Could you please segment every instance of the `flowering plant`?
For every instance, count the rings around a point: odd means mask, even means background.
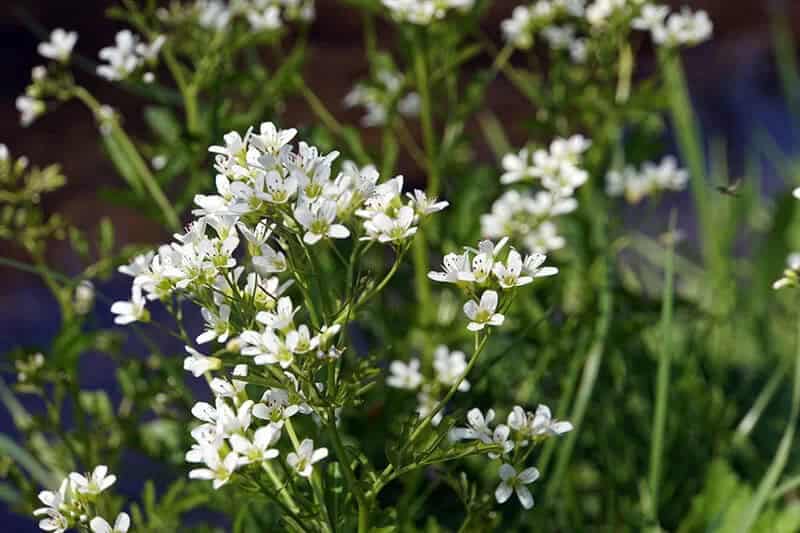
[[[14,440],[2,434],[2,498],[35,517],[45,532],[211,531],[218,523],[233,531],[457,531],[587,529],[704,531],[718,523],[741,532],[778,523],[800,528],[795,507],[779,500],[798,485],[792,478],[777,486],[786,466],[800,408],[800,373],[794,377],[790,417],[777,451],[772,458],[751,432],[796,361],[783,319],[763,321],[765,309],[790,305],[769,290],[800,286],[800,260],[793,253],[781,279],[773,280],[786,249],[753,268],[760,290],[747,291],[738,284],[733,229],[743,225],[778,242],[787,234],[789,206],[771,219],[753,187],[739,211],[724,202],[740,196],[733,184],[711,197],[706,162],[683,80],[679,51],[710,39],[713,26],[706,12],[670,8],[644,0],[541,0],[515,7],[500,24],[501,46],[482,36],[487,3],[458,0],[388,0],[352,4],[362,17],[368,73],[330,108],[309,83],[304,68],[316,6],[309,0],[204,0],[157,3],[123,0],[108,13],[128,26],[97,54],[96,76],[146,100],[147,132],[132,137],[122,113],[103,103],[72,73],[81,45],[77,32],[56,28],[37,48],[47,64],[33,69],[31,84],[16,102],[22,124],[29,127],[61,103],[76,100],[92,112],[102,145],[124,184],[106,197],[136,209],[172,234],[170,242],[119,245],[110,219],[100,222],[97,238],[42,208],[41,198],[67,182],[58,166],[39,168],[0,145],[0,238],[22,244],[30,263],[0,257],[0,264],[39,274],[59,304],[61,329],[50,344],[13,350],[14,390],[0,380],[0,395],[19,433]],[[699,260],[681,240],[675,217],[656,217],[661,239],[624,224],[615,214],[651,208],[689,187],[696,205]],[[488,92],[504,79],[526,100],[523,137],[486,105]],[[99,352],[114,361],[119,397],[83,386],[81,363]],[[779,366],[753,402],[737,393],[742,370],[763,371],[750,354],[766,347]],[[66,239],[83,263],[71,277],[48,260],[47,247]],[[124,484],[130,453],[157,464],[139,495]],[[652,147],[662,135],[669,111],[683,162]],[[636,49],[653,45],[658,69],[639,72]],[[314,120],[292,122],[285,103],[299,96]],[[732,468],[737,460],[768,473],[757,483]],[[126,279],[125,296],[107,297],[115,274]],[[354,106],[359,115],[353,125],[336,117]],[[733,319],[737,307],[754,326],[741,327]],[[397,42],[379,36],[377,26],[390,28]],[[17,396],[41,400],[41,414]],[[113,327],[96,320],[110,313]]]

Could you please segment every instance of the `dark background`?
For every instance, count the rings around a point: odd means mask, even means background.
[[[19,6],[45,29],[60,27],[80,33],[76,51],[94,59],[98,50],[112,42],[119,25],[103,16],[111,1],[30,0],[26,1],[0,0],[0,143],[6,143],[14,156],[27,155],[37,166],[60,162],[70,184],[45,200],[45,208],[62,213],[73,224],[90,231],[103,215],[113,218],[118,242],[159,242],[168,238],[159,227],[131,210],[98,201],[94,193],[98,186],[118,181],[112,166],[105,160],[97,138],[96,126],[88,111],[76,104],[65,105],[28,128],[20,127],[14,101],[30,81],[30,68],[44,61],[35,53],[38,40],[18,15]],[[757,132],[767,130],[788,152],[793,152],[795,134],[792,130],[771,51],[771,40],[768,7],[776,4],[786,15],[795,34],[800,34],[800,2],[790,0],[773,4],[763,0],[686,0],[665,2],[708,11],[715,25],[714,40],[685,53],[690,87],[707,136],[720,135],[729,141],[732,169],[741,169],[743,154]],[[311,50],[306,68],[307,81],[341,120],[357,124],[362,111],[344,111],[341,101],[356,80],[367,74],[358,19],[344,3],[327,0],[317,0],[317,17],[311,32]],[[58,328],[56,307],[35,277],[3,268],[0,272],[0,352],[21,344],[45,344]],[[527,104],[510,85],[498,79],[489,92],[486,106],[494,110],[517,143],[524,142],[524,135],[514,118]],[[84,74],[78,78],[102,101],[120,109],[134,133],[142,128],[137,99],[100,80]],[[519,2],[503,0],[495,2],[483,24],[486,32],[499,40],[499,24]],[[77,260],[68,252],[66,243],[52,245],[49,260],[66,272],[78,271]],[[301,125],[315,120],[302,99],[289,102],[286,124]],[[10,517],[0,508],[0,532],[36,530],[31,520]],[[86,379],[93,389],[114,380],[108,367],[98,366]],[[768,167],[761,180],[765,195],[784,187]],[[101,289],[115,298],[125,297],[126,281],[117,279]],[[414,183],[425,178],[409,160],[401,160],[401,171]],[[25,260],[23,252],[6,242],[0,242],[0,255]],[[0,432],[13,432],[8,415],[0,411]],[[646,66],[650,60],[646,51],[639,61]]]

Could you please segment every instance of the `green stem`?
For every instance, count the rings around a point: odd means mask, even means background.
[[[187,129],[191,134],[195,134],[199,131],[198,124],[197,91],[196,87],[190,83],[187,79],[184,67],[180,64],[172,51],[170,44],[164,47],[162,55],[166,65],[177,85],[183,99],[184,108],[187,124]]]
[[[670,333],[672,320],[674,296],[674,239],[670,238],[664,266],[664,283],[662,299],[661,321],[660,328],[661,332],[659,361],[656,388],[655,409],[654,421],[652,429],[649,478],[651,500],[650,505],[651,518],[658,523],[659,490],[662,470],[663,452],[667,410],[669,399],[669,390],[672,350]],[[672,235],[675,231],[675,210],[670,215],[669,231]]]
[[[472,355],[465,370],[453,384],[443,398],[438,402],[436,406],[416,427],[400,450],[398,455],[402,457],[403,455],[416,440],[424,429],[430,424],[432,420],[444,407],[456,392],[463,381],[475,365],[489,338],[488,332],[481,341],[479,334],[476,331],[475,338],[475,347]],[[381,489],[391,479],[396,477],[406,470],[402,468],[393,474],[394,466],[390,463],[381,473],[371,489],[370,494],[373,499]]]
[[[662,49],[659,52],[659,60],[666,87],[671,115],[680,153],[689,168],[691,176],[690,183],[692,195],[697,212],[699,226],[701,230],[703,257],[713,269],[716,260],[713,245],[715,228],[711,227],[711,217],[706,180],[706,161],[698,123],[693,110],[680,57],[674,50]]]
[[[420,228],[414,238],[413,248],[414,282],[419,305],[418,310],[421,324],[424,326],[430,324],[433,310],[432,299],[432,293],[429,280],[427,276],[430,269],[429,262],[427,242],[423,230]]]
[[[360,165],[367,165],[371,160],[359,139],[353,135],[349,135],[344,127],[333,115],[327,108],[323,102],[305,82],[299,74],[294,80],[302,95],[315,115],[319,118],[328,129],[345,142],[355,158]]]
[[[437,146],[434,129],[432,103],[431,99],[426,50],[423,41],[424,34],[420,33],[415,42],[414,65],[418,91],[420,96],[420,117],[427,164],[428,162],[428,182],[427,191],[430,196],[435,196],[439,193],[440,185],[440,179],[437,152]]]
[[[356,499],[358,510],[358,533],[367,533],[369,524],[369,505],[362,491],[351,465],[349,456],[342,442],[336,427],[335,417],[335,413],[331,410],[328,415],[328,422],[326,426],[333,446],[343,470],[344,476],[349,489]]]
[[[181,228],[180,219],[171,203],[162,191],[160,186],[134,144],[117,120],[113,118],[110,122],[111,129],[109,133],[126,158],[128,163],[135,171],[144,187],[161,210],[170,230],[177,231]],[[74,96],[82,101],[96,116],[100,113],[101,105],[88,91],[81,87],[74,87]]]
[[[453,384],[443,398],[438,402],[436,406],[420,423],[414,430],[401,450],[401,454],[409,448],[433,419],[445,406],[456,392],[463,381],[475,365],[489,338],[488,332],[481,340],[479,334],[475,333],[475,345],[473,354],[469,361],[465,370]]]

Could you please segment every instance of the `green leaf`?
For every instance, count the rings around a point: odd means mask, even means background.
[[[58,479],[42,465],[28,452],[17,444],[6,434],[0,432],[0,452],[9,456],[21,467],[28,472],[35,481],[42,487],[53,489],[58,486]]]

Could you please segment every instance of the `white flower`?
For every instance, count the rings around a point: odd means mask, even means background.
[[[558,234],[557,226],[553,222],[548,220],[542,223],[528,234],[524,240],[526,247],[534,253],[543,253],[554,250],[559,250],[565,246],[565,239]]]
[[[501,466],[499,473],[501,481],[495,492],[495,496],[498,503],[505,503],[510,497],[513,492],[516,492],[518,498],[523,508],[529,509],[534,506],[534,501],[529,489],[525,485],[532,483],[538,479],[539,475],[539,471],[534,467],[530,467],[518,473],[514,467],[509,464],[505,463]]]
[[[282,130],[278,129],[273,122],[265,122],[260,125],[259,135],[253,134],[251,138],[254,144],[262,150],[269,153],[276,154],[294,138],[298,131],[293,128]]]
[[[309,439],[304,439],[301,443],[296,452],[291,452],[287,455],[286,460],[287,464],[294,469],[300,476],[308,478],[312,475],[312,465],[322,460],[328,456],[328,452],[327,448],[320,448],[315,450],[313,440]]]
[[[97,67],[97,74],[102,77],[110,81],[115,81],[125,79],[134,71],[138,68],[141,62],[141,58],[136,53],[136,48],[139,43],[138,38],[134,33],[126,29],[117,33],[115,37],[115,46],[111,46],[103,48],[99,51],[99,58],[108,64],[102,64]]]
[[[269,422],[279,428],[283,426],[283,421],[297,414],[311,414],[311,408],[306,404],[291,404],[288,393],[285,389],[271,388],[265,391],[261,398],[260,403],[255,404],[252,411],[253,415],[258,418]]]
[[[475,281],[475,276],[472,274],[468,251],[461,254],[452,253],[445,255],[443,259],[442,272],[430,271],[427,276],[433,281],[450,283],[467,282]]]
[[[510,184],[525,180],[533,180],[536,176],[530,163],[530,155],[528,149],[522,148],[517,155],[510,153],[503,156],[502,161],[502,166],[505,171],[499,180],[503,184]]]
[[[787,258],[787,268],[785,269],[782,277],[773,283],[772,287],[775,291],[787,287],[795,287],[800,286],[800,252],[796,252],[790,254]]]
[[[67,492],[69,488],[69,478],[63,480],[57,491],[41,491],[38,495],[39,500],[46,506],[33,511],[33,516],[46,516],[39,521],[40,530],[62,533],[70,526],[68,520],[61,514],[60,509],[67,497]]]
[[[533,436],[559,436],[573,430],[573,425],[567,421],[560,421],[552,418],[550,408],[545,405],[538,405],[532,424]]]
[[[49,41],[40,43],[38,47],[39,54],[46,58],[55,60],[64,63],[68,62],[73,49],[78,39],[78,34],[75,32],[68,32],[61,28],[56,28],[51,33]]]
[[[205,402],[198,402],[192,407],[191,412],[193,416],[206,423],[215,426],[217,430],[228,436],[234,433],[244,431],[249,428],[252,419],[251,414],[254,402],[250,400],[244,401],[235,411],[222,397],[217,397],[213,406]]]
[[[701,9],[693,13],[688,7],[684,7],[681,12],[671,14],[664,24],[659,24],[651,29],[653,41],[659,45],[671,46],[696,45],[710,38],[713,31],[713,25],[707,13]]]
[[[511,18],[502,21],[501,26],[504,38],[519,48],[524,49],[530,48],[533,43],[533,36],[531,30],[531,23],[533,19],[531,8],[524,5],[519,5],[514,8]]]
[[[189,346],[185,346],[185,350],[191,355],[185,358],[183,366],[184,370],[191,372],[196,378],[211,370],[216,370],[222,367],[222,362],[219,358],[206,356]]]
[[[449,202],[445,201],[438,201],[434,198],[428,198],[425,192],[416,188],[413,193],[407,193],[407,195],[411,201],[412,206],[417,215],[422,216],[426,216],[442,210],[449,206]]]
[[[503,324],[505,317],[501,314],[495,312],[498,302],[498,296],[496,291],[488,290],[483,292],[479,303],[474,300],[470,300],[464,304],[463,309],[467,317],[471,320],[467,327],[471,331],[477,332],[483,330],[486,325],[493,326],[499,326]]]
[[[121,512],[116,518],[113,527],[103,518],[99,516],[93,518],[90,522],[90,528],[93,533],[127,533],[130,526],[130,518],[127,513]]]
[[[234,131],[229,132],[223,135],[223,139],[225,142],[225,146],[213,145],[209,147],[208,151],[212,153],[219,154],[227,158],[243,158],[246,151],[246,144],[251,134],[249,129],[243,138],[238,132]]]
[[[795,199],[800,199],[800,187],[798,187],[794,189],[792,193]]]
[[[166,37],[163,35],[157,35],[150,44],[138,43],[135,49],[137,54],[141,55],[141,58],[147,61],[151,61],[155,60],[162,47],[166,41]]]
[[[132,286],[132,295],[130,301],[119,301],[114,303],[110,309],[113,314],[117,315],[114,320],[115,324],[125,325],[136,321],[143,322],[149,321],[149,313],[145,307],[145,301],[141,292],[141,285],[134,282]]]
[[[41,519],[38,524],[38,525],[41,530],[55,533],[64,533],[69,527],[69,523],[66,517],[59,512],[53,509],[39,509],[34,511],[34,515],[39,516],[45,515],[46,517]]]
[[[645,4],[642,8],[640,15],[632,21],[631,25],[634,29],[646,31],[651,31],[658,27],[662,26],[665,19],[669,13],[669,7],[667,6],[656,4]]]
[[[438,346],[434,353],[434,362],[433,364],[437,380],[443,384],[448,385],[454,385],[466,370],[468,365],[465,354],[461,351],[454,351],[450,352],[446,346]],[[464,392],[470,390],[470,384],[465,378],[459,385],[458,390]]]
[[[417,394],[417,401],[418,405],[416,410],[419,417],[424,419],[430,415],[438,406],[439,402],[437,398],[432,395],[428,386],[424,385]],[[437,427],[441,422],[444,415],[443,410],[439,410],[431,419],[431,425]]]
[[[386,381],[388,386],[396,388],[414,390],[422,383],[423,377],[419,371],[420,365],[420,361],[415,358],[410,360],[408,364],[398,360],[392,361],[389,367],[391,374]]]
[[[156,252],[151,251],[134,257],[128,265],[122,265],[117,268],[119,272],[135,278],[135,277],[149,272],[151,263]]]
[[[75,472],[69,474],[69,478],[75,491],[81,494],[96,495],[101,493],[115,483],[116,479],[116,475],[107,475],[108,471],[108,467],[104,465],[98,465],[88,477]]]
[[[285,343],[287,348],[292,352],[296,354],[302,354],[315,349],[319,344],[319,337],[317,336],[312,337],[309,329],[307,325],[304,324],[299,326],[296,330],[289,331],[286,335]]]
[[[270,447],[278,441],[281,435],[279,426],[269,425],[260,428],[254,432],[252,441],[239,434],[232,435],[229,440],[233,450],[239,454],[239,465],[244,465],[254,463],[259,463],[277,457],[279,454],[278,450]]]
[[[280,9],[276,6],[268,6],[262,11],[254,9],[247,12],[246,16],[252,28],[257,31],[278,29],[282,26],[282,22],[280,18]]]
[[[525,257],[523,264],[524,271],[534,278],[545,277],[556,275],[559,271],[557,267],[542,267],[541,265],[546,261],[547,257],[544,253],[535,253]]]
[[[521,286],[531,283],[534,279],[530,276],[521,276],[524,267],[521,255],[516,250],[511,249],[506,260],[506,265],[498,262],[494,264],[492,270],[501,287],[505,289]]]
[[[204,461],[207,468],[192,469],[189,473],[189,478],[194,479],[213,480],[212,487],[216,490],[228,482],[231,476],[236,469],[239,463],[239,458],[236,452],[232,451],[227,454],[224,459],[220,459],[218,451],[206,445],[203,450]]]
[[[496,459],[511,452],[514,448],[514,442],[509,440],[511,429],[507,426],[500,423],[495,429],[492,435],[492,443],[501,446],[501,453],[493,452],[489,452],[488,455],[491,459]]]
[[[230,306],[224,304],[219,306],[219,310],[216,314],[204,307],[201,309],[201,313],[206,323],[206,331],[197,337],[196,342],[199,344],[204,344],[216,339],[220,343],[226,342],[230,333],[230,325],[229,320],[231,311]]]
[[[384,243],[398,241],[406,239],[416,234],[417,228],[412,226],[415,219],[415,214],[414,209],[408,206],[403,206],[398,209],[394,218],[384,213],[378,213],[364,223],[364,227],[369,235],[361,240],[377,240]]]
[[[479,440],[485,444],[491,444],[493,441],[493,431],[488,425],[494,420],[495,414],[494,410],[489,409],[485,416],[476,407],[467,412],[468,428],[458,427],[451,429],[449,436],[452,441],[465,440]]]
[[[271,246],[265,244],[260,247],[260,255],[253,257],[253,265],[263,274],[284,272],[287,268],[287,263],[286,258],[283,252],[274,250]]]
[[[271,329],[275,329],[281,331],[286,331],[292,326],[294,314],[300,309],[294,307],[290,297],[286,296],[280,298],[277,303],[276,313],[263,311],[256,314],[256,320]]]
[[[44,102],[33,97],[25,95],[22,95],[16,98],[15,104],[17,109],[20,113],[20,122],[22,126],[27,126],[33,123],[34,120],[44,113],[46,108]]]
[[[312,245],[316,243],[324,237],[328,237],[338,239],[344,239],[350,237],[350,232],[343,224],[334,224],[336,213],[336,203],[328,200],[323,200],[309,204],[298,204],[294,211],[295,218],[306,230],[303,239],[305,243]]]

